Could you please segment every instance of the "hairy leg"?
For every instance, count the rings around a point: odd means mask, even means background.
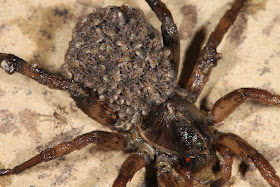
[[[7,73],[12,74],[15,72],[21,73],[21,74],[31,78],[39,83],[47,86],[52,89],[57,89],[61,90],[68,91],[71,96],[75,101],[78,107],[85,113],[90,117],[100,123],[111,128],[113,128],[118,118],[116,113],[112,109],[108,107],[100,101],[98,99],[96,95],[92,93],[88,90],[78,83],[70,79],[68,79],[60,75],[50,73],[42,69],[36,64],[31,65],[22,59],[18,57],[11,54],[0,53],[0,62],[1,66]]]
[[[138,153],[130,155],[124,162],[121,167],[119,172],[118,176],[114,182],[113,187],[125,187],[127,183],[131,180],[136,172],[150,163],[150,161],[154,159],[155,150],[151,147],[145,144],[139,148],[139,149]]]
[[[211,34],[205,46],[202,51],[200,56],[188,81],[185,87],[189,92],[189,99],[193,102],[195,102],[200,94],[204,86],[208,80],[212,69],[217,65],[217,61],[222,58],[221,54],[217,53],[216,50],[221,41],[223,37],[227,32],[229,28],[234,22],[236,18],[238,13],[245,4],[246,0],[236,0],[232,7],[227,11],[218,24],[215,29]]]
[[[222,156],[224,160],[224,163],[222,172],[222,176],[218,179],[212,183],[211,182],[211,187],[218,187],[226,185],[227,181],[229,180],[231,176],[233,160],[231,150],[230,152],[229,148],[219,144],[216,146],[216,150],[221,153]]]
[[[238,107],[247,100],[250,99],[266,105],[279,105],[280,103],[280,96],[278,95],[274,95],[267,91],[259,89],[253,88],[241,88],[231,92],[220,99],[215,103],[209,115],[209,121],[212,121],[213,123],[217,123],[222,121],[227,117]]]
[[[105,149],[123,150],[127,148],[129,144],[130,139],[128,136],[124,136],[116,133],[101,131],[92,131],[94,132],[87,133],[79,136],[72,140],[58,145],[52,148],[47,149],[43,151],[39,154],[12,169],[0,169],[0,176],[6,175],[17,174],[22,172],[25,170],[43,162],[46,162],[70,153],[76,150],[78,150],[94,142],[98,147]]]
[[[276,172],[269,162],[254,148],[250,145],[244,140],[238,136],[234,134],[230,133],[217,133],[217,144],[220,144],[227,147],[232,152],[237,155],[241,156],[244,159],[250,159],[256,166],[264,178],[271,186],[278,187],[280,186],[280,179]]]
[[[85,91],[84,90],[81,85],[60,75],[52,74],[47,72],[42,69],[36,64],[28,64],[27,62],[20,58],[11,54],[0,53],[0,60],[1,66],[7,73],[12,74],[15,72],[21,73],[21,74],[31,78],[41,84],[46,85],[50,88],[53,89],[65,90],[67,91],[72,95],[86,95]]]
[[[173,20],[172,14],[171,13],[164,3],[159,0],[146,0],[146,1],[154,12],[160,21],[162,23],[161,28],[163,39],[164,46],[168,48],[171,52],[169,59],[173,66],[175,72],[178,73],[178,71],[180,60],[180,44],[177,27]]]

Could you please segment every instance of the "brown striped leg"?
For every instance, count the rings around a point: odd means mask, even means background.
[[[91,93],[85,88],[76,82],[72,80],[66,78],[60,75],[49,73],[41,68],[36,64],[29,65],[26,61],[11,54],[0,53],[0,62],[1,66],[7,73],[12,74],[15,72],[21,73],[21,74],[31,78],[39,83],[47,86],[52,89],[57,89],[67,91],[71,94],[71,96],[75,101],[78,107],[91,118],[106,126],[113,128],[117,120],[117,114],[113,112],[113,110],[108,107],[104,104],[98,100],[97,96]]]
[[[255,149],[244,140],[238,136],[230,133],[218,133],[217,136],[217,144],[220,144],[225,146],[230,149],[229,150],[235,154],[240,156],[244,159],[250,159],[256,166],[264,178],[271,186],[278,187],[280,186],[280,179],[276,172],[269,162]]]
[[[118,134],[116,133],[101,131],[92,131],[94,132],[87,133],[77,137],[71,141],[66,142],[58,145],[52,148],[47,149],[43,151],[39,154],[23,163],[17,166],[12,169],[0,169],[0,176],[7,175],[16,174],[20,173],[25,170],[43,162],[46,162],[70,153],[76,150],[78,150],[92,143],[94,143],[99,147],[108,149],[108,148],[117,150],[121,150],[126,149],[129,143],[129,138]]]
[[[200,94],[210,75],[211,71],[216,65],[218,60],[222,58],[221,54],[217,53],[216,50],[221,41],[223,37],[227,32],[229,28],[234,22],[236,18],[238,13],[245,4],[246,0],[236,0],[232,7],[227,11],[218,24],[215,29],[211,34],[205,46],[202,51],[200,56],[188,81],[185,87],[189,92],[189,99],[193,102],[195,102]]]
[[[229,180],[231,176],[232,168],[233,161],[232,154],[228,147],[226,147],[223,145],[218,144],[217,146],[216,144],[216,150],[221,153],[222,156],[224,160],[224,163],[222,172],[222,176],[218,179],[212,183],[211,182],[211,187],[216,187],[225,186],[228,181]]]
[[[170,50],[171,52],[170,57],[169,55],[169,60],[173,66],[175,72],[178,73],[178,71],[180,60],[180,44],[178,32],[177,27],[173,20],[172,14],[171,13],[164,3],[159,0],[146,0],[146,1],[154,12],[162,24],[161,27],[162,34],[164,46]]]
[[[156,164],[157,170],[157,174],[158,186],[161,187],[178,187],[178,185],[176,182],[172,173],[172,167],[170,162],[166,156],[164,155],[160,155],[157,157]]]
[[[278,95],[274,95],[264,90],[253,88],[242,88],[233,91],[223,97],[216,102],[212,109],[210,113],[209,120],[213,122],[213,123],[217,123],[222,121],[232,113],[236,108],[247,100],[250,99],[266,105],[279,105],[280,103],[280,96]]]
[[[184,186],[185,184],[185,187],[192,187],[193,185],[193,177],[191,173],[191,171],[186,168],[185,169],[182,165],[181,166],[179,162],[174,162],[172,165],[176,171],[177,172],[183,177],[184,177],[185,182]]]

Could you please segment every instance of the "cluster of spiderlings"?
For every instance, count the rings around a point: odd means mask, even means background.
[[[95,12],[80,18],[74,30],[73,37],[66,55],[66,62],[63,67],[65,76],[72,78],[97,92],[100,100],[106,103],[117,112],[120,118],[119,124],[125,121],[134,124],[138,122],[141,115],[145,115],[149,112],[149,108],[153,105],[159,104],[165,101],[169,96],[173,94],[175,86],[175,74],[168,60],[169,50],[163,48],[161,34],[148,23],[142,11],[125,6],[119,7],[111,6],[113,7],[97,8]]]

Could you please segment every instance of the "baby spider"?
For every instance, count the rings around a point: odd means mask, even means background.
[[[53,128],[54,130],[58,128],[59,128],[60,132],[60,134],[63,134],[64,131],[66,126],[69,125],[73,130],[73,126],[71,122],[64,116],[68,114],[67,110],[66,112],[66,107],[63,107],[59,105],[56,106],[57,110],[52,113],[54,114],[50,115],[44,115],[42,114],[39,116],[44,118],[39,120],[42,122],[44,121],[47,122],[52,122],[53,124]]]

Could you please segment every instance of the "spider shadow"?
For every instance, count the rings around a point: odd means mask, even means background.
[[[188,81],[190,77],[196,63],[198,59],[203,46],[204,42],[206,38],[206,31],[205,27],[203,27],[197,31],[194,36],[190,44],[185,53],[185,54],[184,58],[182,66],[183,65],[181,73],[178,84],[179,86],[184,88]]]
[[[156,174],[157,172],[156,166],[156,162],[154,159],[150,164],[146,166],[145,178],[144,179],[143,187],[151,187],[156,186],[158,185],[157,180]]]

